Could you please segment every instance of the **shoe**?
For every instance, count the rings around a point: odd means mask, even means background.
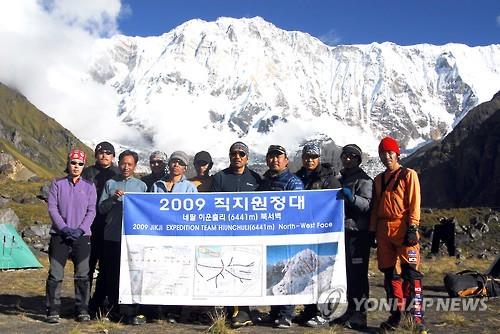
[[[76,316],[76,321],[81,322],[89,322],[91,319],[90,315],[88,313],[84,312],[81,313]]]
[[[329,321],[320,316],[315,316],[306,322],[305,325],[308,327],[317,328],[321,327],[325,327],[329,326]]]
[[[58,314],[54,314],[52,315],[48,315],[46,319],[46,322],[52,324],[56,324],[60,322],[60,318]]]
[[[427,334],[428,332],[424,324],[419,324],[415,326],[415,333],[420,334]]]
[[[362,312],[353,312],[350,317],[341,324],[344,327],[349,329],[358,330],[365,330],[367,327],[367,317],[366,313]]]
[[[240,310],[235,312],[235,314],[231,319],[231,327],[235,329],[241,327],[254,325],[249,315],[246,311],[242,311]]]
[[[398,311],[398,313],[394,313],[390,315],[388,319],[380,324],[380,329],[387,331],[394,331],[399,327],[401,320],[401,315]]]
[[[290,328],[292,325],[291,319],[285,317],[281,317],[275,320],[275,328],[286,329]]]
[[[128,324],[130,325],[139,326],[137,325],[142,325],[146,323],[146,317],[143,315],[138,315],[136,316],[130,316],[127,321]]]

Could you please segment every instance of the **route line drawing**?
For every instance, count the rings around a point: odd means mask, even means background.
[[[206,277],[200,272],[199,267],[211,269],[216,269],[219,271],[214,275],[206,279],[207,282],[213,280],[214,280],[216,289],[218,286],[218,281],[219,277],[226,278],[223,274],[227,273],[231,275],[242,283],[245,281],[251,281],[252,279],[243,276],[252,274],[252,270],[247,270],[255,266],[255,262],[253,261],[247,264],[243,264],[233,263],[233,257],[232,257],[227,265],[225,264],[223,259],[220,259],[222,265],[218,266],[213,266],[198,263],[196,260],[196,270],[199,275],[204,278]]]

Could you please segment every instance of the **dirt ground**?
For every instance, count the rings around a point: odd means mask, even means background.
[[[208,326],[188,324],[170,324],[164,321],[157,323],[149,323],[137,327],[114,323],[98,321],[83,324],[75,322],[72,317],[73,313],[73,302],[72,265],[68,264],[66,270],[66,278],[63,284],[63,308],[61,313],[62,319],[61,323],[54,325],[44,323],[45,313],[45,294],[44,289],[48,266],[46,255],[38,254],[44,268],[36,270],[0,271],[0,334],[29,333],[69,333],[73,334],[86,333],[146,333],[150,334],[163,333],[206,333],[210,330]],[[471,311],[449,311],[437,310],[435,306],[425,311],[426,323],[430,333],[498,333],[500,329],[500,298],[485,300],[481,310]],[[441,257],[424,263],[422,270],[427,273],[424,282],[424,297],[428,299],[432,298],[434,303],[446,300],[447,295],[442,284],[442,278],[445,272],[472,269],[483,270],[487,268],[491,260],[480,260],[474,259],[458,261],[453,258]],[[264,326],[254,326],[226,332],[245,333],[356,333],[356,331],[346,330],[337,326],[324,329],[313,329],[299,326],[294,324],[292,328],[285,330]],[[379,298],[384,296],[382,284],[383,277],[376,269],[375,261],[372,255],[370,267],[371,297]],[[368,314],[369,326],[367,333],[377,333],[377,328],[381,321],[385,320],[388,314],[384,311],[374,310]],[[399,333],[411,333],[411,330],[400,330]]]

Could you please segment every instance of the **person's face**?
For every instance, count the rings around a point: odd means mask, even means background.
[[[308,171],[314,171],[318,166],[320,162],[320,158],[319,155],[311,154],[303,154],[302,157],[303,167]]]
[[[356,167],[360,164],[360,158],[358,155],[351,153],[342,153],[341,156],[341,160],[342,164],[345,169],[350,169]]]
[[[187,168],[187,165],[182,161],[178,159],[171,159],[169,162],[169,169],[171,176],[177,176],[182,175],[186,172]]]
[[[275,172],[280,172],[286,168],[288,164],[288,159],[286,155],[282,153],[278,152],[272,152],[268,154],[267,153],[266,159],[267,165],[269,169]]]
[[[395,170],[398,165],[398,156],[395,152],[391,151],[386,151],[382,152],[379,152],[379,156],[381,161],[388,170]]]
[[[97,163],[102,167],[106,168],[112,165],[114,158],[113,152],[104,150],[105,151],[98,151],[95,156],[96,158]]]
[[[82,173],[84,165],[84,163],[82,160],[78,159],[72,159],[72,160],[68,162],[68,167],[69,175],[72,177],[79,177]]]
[[[230,161],[230,166],[234,168],[241,168],[245,166],[248,162],[248,156],[244,151],[240,151],[236,150],[235,151],[231,151],[229,155]]]
[[[133,156],[129,155],[125,155],[119,162],[119,168],[122,174],[125,178],[132,176],[135,170],[136,166],[135,160],[134,160]]]
[[[162,160],[153,158],[153,159],[150,160],[150,168],[153,174],[161,174],[165,171],[166,165],[166,163]]]
[[[194,164],[196,171],[198,176],[206,175],[208,173],[209,169],[209,163],[205,161],[196,161]]]

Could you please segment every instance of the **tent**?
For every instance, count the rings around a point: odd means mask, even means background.
[[[13,225],[9,224],[0,224],[0,270],[11,269],[39,268],[43,267],[17,232]]]

